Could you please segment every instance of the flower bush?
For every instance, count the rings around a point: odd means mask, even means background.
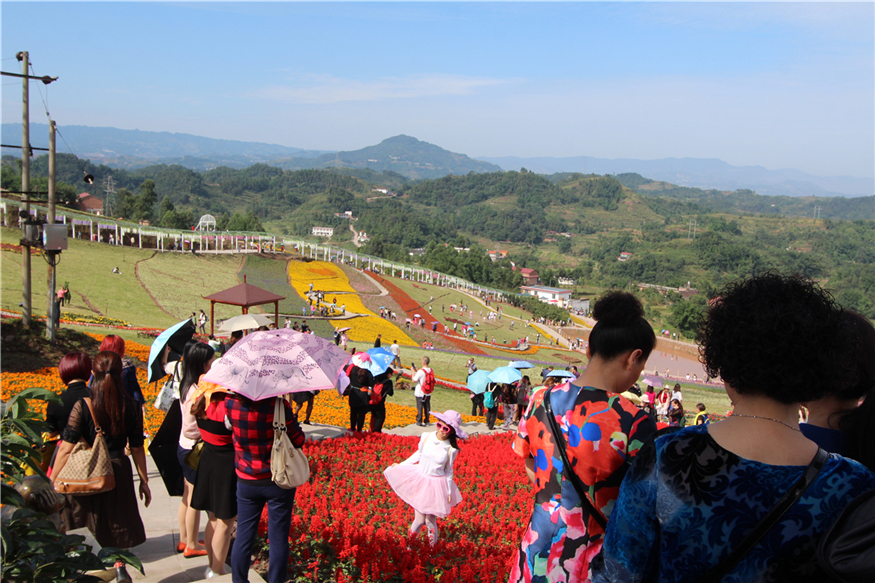
[[[416,342],[391,321],[379,317],[366,307],[342,270],[333,263],[320,261],[306,262],[290,261],[288,269],[289,279],[293,288],[302,297],[306,297],[312,282],[313,289],[325,292],[325,300],[329,303],[337,294],[337,308],[345,304],[347,313],[361,314],[361,317],[343,320],[331,321],[335,328],[348,327],[352,328],[346,333],[351,340],[357,342],[373,342],[378,334],[382,334],[384,338],[398,341],[399,345],[417,346]]]
[[[531,512],[532,494],[521,461],[510,449],[511,437],[506,435],[476,436],[461,443],[461,451],[454,466],[454,478],[464,498],[447,519],[439,520],[440,539],[434,547],[429,546],[424,533],[410,538],[407,533],[414,512],[393,493],[382,475],[385,468],[408,457],[417,448],[418,438],[367,434],[305,444],[305,451],[310,461],[311,481],[297,489],[290,539],[289,569],[292,581],[433,582],[493,582],[504,581]],[[266,512],[260,526],[262,537],[266,532]]]

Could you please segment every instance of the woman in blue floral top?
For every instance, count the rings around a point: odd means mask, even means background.
[[[699,582],[737,546],[799,478],[819,450],[798,428],[798,403],[816,399],[848,384],[855,370],[846,363],[852,351],[846,322],[830,297],[808,280],[769,273],[729,286],[711,307],[700,332],[702,361],[711,377],[721,376],[735,411],[726,421],[666,431],[641,449],[622,485],[608,527],[601,555],[593,562],[594,582]],[[815,549],[821,536],[847,504],[856,496],[875,487],[875,475],[858,463],[832,454],[813,483],[772,529],[723,577],[722,582],[768,582],[819,583],[829,580],[817,565]],[[812,351],[811,339],[820,341]]]

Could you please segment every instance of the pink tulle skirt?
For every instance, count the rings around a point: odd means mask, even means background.
[[[453,506],[458,505],[463,499],[456,485],[448,486],[447,477],[426,476],[420,472],[417,465],[409,464],[400,464],[388,468],[384,471],[384,475],[394,492],[406,503],[422,514],[432,515],[442,518],[448,517]]]

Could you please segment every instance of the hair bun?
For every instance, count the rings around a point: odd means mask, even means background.
[[[639,300],[633,295],[627,292],[619,291],[611,291],[600,298],[594,305],[592,315],[595,320],[609,327],[620,327],[629,326],[635,323],[644,316],[644,310]]]

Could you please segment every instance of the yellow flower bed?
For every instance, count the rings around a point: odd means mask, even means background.
[[[336,328],[351,327],[347,334],[351,341],[372,343],[379,333],[387,343],[397,339],[399,345],[418,346],[412,339],[395,324],[376,315],[365,306],[341,269],[331,262],[304,262],[290,261],[288,271],[291,285],[302,298],[306,298],[312,282],[313,289],[325,292],[325,302],[330,303],[336,296],[338,309],[345,304],[347,313],[361,314],[361,317],[330,322]]]

